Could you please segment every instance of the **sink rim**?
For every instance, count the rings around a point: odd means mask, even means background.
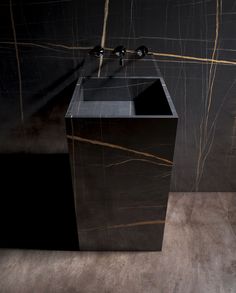
[[[65,118],[82,118],[80,119],[88,118],[92,118],[97,119],[95,118],[104,119],[108,118],[110,119],[114,118],[114,119],[118,118],[123,119],[136,119],[161,118],[163,119],[168,118],[179,118],[175,108],[166,85],[163,78],[159,76],[158,77],[150,76],[126,76],[128,77],[120,76],[103,76],[99,77],[95,76],[81,76],[78,80],[71,100],[65,116]],[[129,115],[104,115],[106,116],[100,115],[88,115],[84,116],[80,114],[75,112],[76,106],[79,107],[81,103],[93,103],[93,101],[81,101],[81,96],[80,91],[82,86],[86,79],[92,80],[113,79],[125,79],[129,80],[134,79],[152,79],[155,83],[155,80],[159,80],[165,95],[165,97],[172,113],[171,115],[139,115],[135,114]],[[114,101],[96,101],[99,103],[113,103]],[[115,101],[117,102],[124,102],[122,101]]]

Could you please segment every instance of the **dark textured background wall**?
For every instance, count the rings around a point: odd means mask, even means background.
[[[109,0],[109,5],[106,38],[106,47],[114,47],[120,43],[133,50],[139,45],[144,44],[157,54],[156,58],[180,117],[179,121],[175,155],[175,167],[172,179],[172,190],[179,191],[199,190],[204,191],[236,191],[236,98],[235,100],[236,86],[236,2],[232,0],[207,0],[203,1],[171,0]],[[67,151],[64,124],[64,115],[70,99],[81,62],[89,47],[100,44],[103,26],[105,0],[52,0],[10,1],[2,0],[0,6],[0,152],[62,153]]]

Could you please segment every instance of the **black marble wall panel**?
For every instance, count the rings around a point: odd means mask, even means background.
[[[78,46],[84,47],[88,46],[87,36],[96,36],[100,38],[102,26],[97,23],[102,23],[103,15],[103,5],[97,1],[65,1],[1,1],[0,8],[1,25],[0,30],[0,68],[1,82],[0,95],[0,119],[1,131],[0,148],[1,152],[50,152],[50,153],[67,151],[64,127],[64,116],[74,89],[74,82],[78,77],[78,72],[85,49],[79,50]]]
[[[235,156],[236,144],[235,66],[236,62],[236,5],[234,0],[208,0],[204,1],[168,0],[120,0],[93,0],[11,1],[3,0],[0,4],[0,104],[0,129],[1,133],[0,144],[0,152],[67,152],[64,125],[64,115],[73,90],[73,81],[77,78],[80,65],[87,48],[101,42],[104,19],[104,5],[108,4],[108,14],[105,38],[105,47],[112,47],[123,43],[127,48],[132,49],[141,44],[145,44],[155,53],[162,73],[179,114],[179,120],[175,156],[175,166],[172,178],[172,190],[179,191],[195,190],[208,191],[233,191],[236,187],[236,160]]]

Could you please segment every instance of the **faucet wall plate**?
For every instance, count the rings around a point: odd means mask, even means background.
[[[89,54],[96,57],[100,57],[103,56],[104,52],[104,48],[103,48],[99,45],[97,46],[96,46],[91,50],[90,50]]]
[[[135,50],[135,51],[138,58],[142,58],[146,56],[148,53],[148,48],[145,46],[141,46],[139,47]]]

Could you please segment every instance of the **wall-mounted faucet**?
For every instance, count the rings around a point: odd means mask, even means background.
[[[120,45],[121,46],[117,46],[113,51],[113,55],[114,53],[118,58],[119,56],[119,63],[122,67],[124,64],[123,56],[124,57],[126,53],[126,48],[124,46]]]
[[[138,58],[142,58],[146,56],[148,53],[148,48],[145,46],[141,46],[139,47],[135,50],[136,54],[136,55]]]
[[[124,59],[123,59],[126,53],[126,49],[123,45],[119,45],[113,50],[113,54],[117,56],[119,58],[119,62],[120,66],[124,66]],[[98,58],[103,56],[104,54],[104,48],[103,48],[99,45],[97,46],[96,46],[91,50],[90,50],[89,54]],[[148,49],[146,46],[142,45],[143,46],[139,46],[135,51],[137,58],[141,58],[145,57],[148,53]]]

